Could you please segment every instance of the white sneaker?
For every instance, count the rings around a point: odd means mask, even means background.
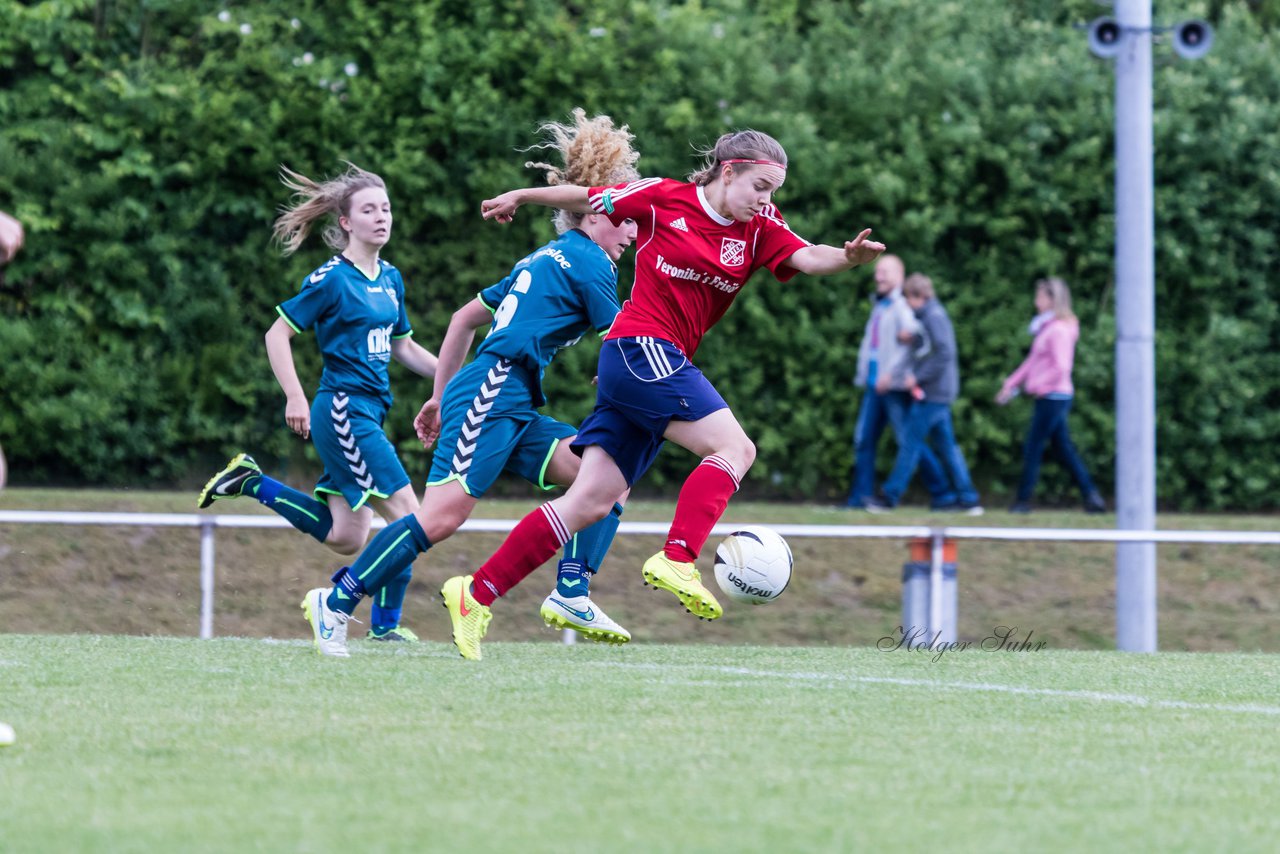
[[[622,645],[631,639],[630,633],[610,618],[586,596],[574,597],[565,597],[553,592],[542,604],[540,614],[547,625],[554,628],[568,628],[578,632],[593,641]]]
[[[327,599],[332,588],[316,588],[308,591],[301,604],[305,617],[313,629],[314,643],[320,654],[337,657],[350,657],[347,645],[347,623],[350,618],[347,614],[330,609],[327,604]]]

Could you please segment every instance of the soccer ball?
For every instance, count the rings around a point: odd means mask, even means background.
[[[786,541],[773,530],[760,526],[745,526],[730,534],[718,547],[715,554],[715,574],[718,585],[730,599],[740,602],[761,605],[776,599],[790,582],[793,563],[792,553]]]

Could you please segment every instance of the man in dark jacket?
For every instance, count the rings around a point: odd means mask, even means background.
[[[853,437],[855,463],[851,487],[845,507],[863,509],[866,501],[873,496],[878,443],[886,427],[891,426],[898,445],[902,446],[907,417],[913,402],[904,380],[910,363],[910,350],[918,331],[918,323],[902,295],[905,272],[902,259],[894,255],[882,255],[874,271],[876,294],[859,349],[854,385],[865,389],[858,412]],[[936,507],[954,503],[957,497],[947,489],[947,476],[933,454],[926,449],[920,458],[921,475]]]
[[[951,417],[951,406],[959,393],[958,360],[953,326],[944,308],[935,296],[931,280],[918,272],[907,278],[903,288],[905,298],[920,324],[906,385],[917,400],[909,414],[902,442],[892,471],[882,490],[882,496],[864,505],[873,512],[885,512],[898,504],[916,470],[922,453],[931,438],[939,461],[949,477],[958,501],[948,508],[977,516],[983,512],[963,455],[955,441]]]

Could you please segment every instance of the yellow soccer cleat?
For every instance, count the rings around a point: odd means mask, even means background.
[[[646,584],[672,592],[690,612],[703,619],[713,620],[723,616],[723,609],[715,597],[701,582],[700,573],[692,562],[675,562],[666,557],[662,551],[645,561],[642,572]]]
[[[445,582],[441,589],[443,602],[450,615],[453,629],[453,640],[462,657],[473,660],[481,660],[480,642],[486,634],[492,615],[490,608],[477,602],[470,592],[473,576],[454,576]]]

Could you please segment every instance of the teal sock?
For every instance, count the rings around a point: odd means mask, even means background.
[[[407,587],[407,576],[415,559],[431,547],[431,543],[415,517],[411,514],[389,524],[373,538],[353,564],[350,572],[365,591],[376,594],[405,574]]]
[[[329,608],[349,615],[353,614],[356,608],[365,595],[365,590],[350,572],[350,567],[342,567],[331,578],[334,586],[326,600]]]
[[[558,566],[556,584],[556,591],[560,596],[569,597],[589,596],[590,578],[593,573],[586,568],[585,564],[571,558],[562,558]]]
[[[381,635],[399,626],[402,613],[402,608],[408,586],[412,577],[412,567],[410,566],[388,582],[374,596],[370,615],[371,627],[375,634]]]
[[[247,479],[242,492],[256,498],[259,502],[287,520],[298,530],[311,536],[323,544],[332,528],[332,517],[327,505],[266,475],[260,475]]]
[[[622,505],[615,503],[610,513],[602,519],[577,534],[565,545],[564,555],[559,564],[556,587],[556,592],[565,597],[588,596],[591,578],[598,570],[616,534],[623,511]]]

